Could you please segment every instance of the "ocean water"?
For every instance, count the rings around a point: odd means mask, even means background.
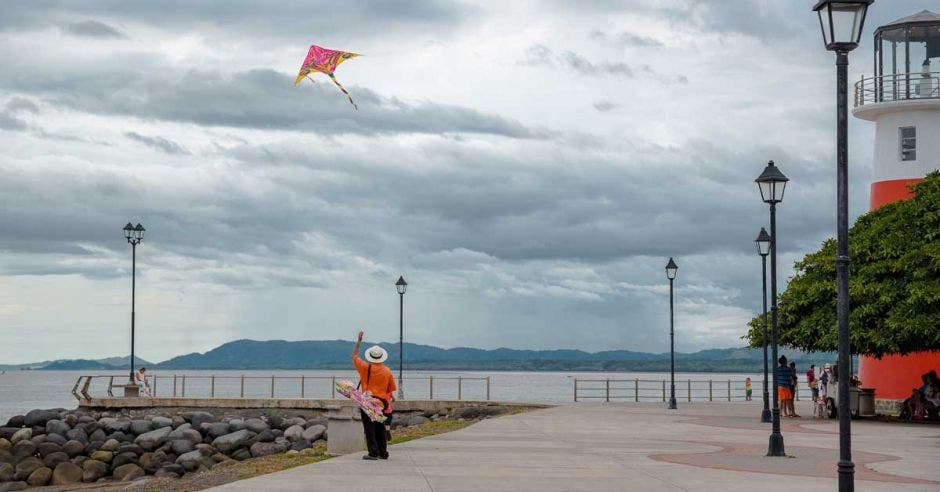
[[[486,399],[486,379],[489,378],[489,396],[491,400],[518,402],[572,402],[575,394],[574,381],[579,380],[578,400],[604,401],[609,397],[613,401],[649,401],[662,401],[664,391],[668,398],[669,373],[592,372],[405,371],[403,385],[406,399],[427,399],[433,394],[433,399],[458,399],[479,399]],[[302,381],[304,398],[331,398],[333,378],[357,381],[354,371],[313,370],[309,371],[164,371],[155,370],[151,382],[158,396],[183,396],[192,397],[245,397],[264,398],[272,396],[272,375],[274,379],[273,395],[280,398],[300,398]],[[76,408],[77,401],[71,392],[79,376],[95,374],[88,392],[93,396],[106,396],[109,384],[119,385],[127,382],[127,372],[91,373],[87,371],[7,371],[0,375],[0,426],[10,417],[37,408]],[[753,404],[761,404],[761,378],[759,374],[693,373],[676,373],[676,394],[678,401],[727,401],[729,394],[734,401],[744,400],[744,379],[749,376],[753,382]],[[801,385],[801,398],[808,397],[808,389]],[[121,394],[119,388],[114,390],[115,395]]]

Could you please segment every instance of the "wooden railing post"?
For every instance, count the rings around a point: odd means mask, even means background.
[[[185,373],[182,377],[181,386],[181,397],[185,398],[186,380],[186,376]]]
[[[731,380],[728,380],[727,383],[727,393],[729,403],[731,400],[732,402],[731,391]]]
[[[688,396],[688,402],[690,402],[690,404],[692,400],[691,393],[691,381],[690,378],[687,382]]]
[[[244,398],[245,379],[245,375],[241,375],[240,378],[240,398]]]
[[[155,374],[153,377],[152,392],[152,394],[155,398],[157,395],[157,377]]]
[[[490,376],[486,376],[486,401],[490,401]]]
[[[331,379],[331,399],[335,399],[336,397],[336,378],[334,374]]]
[[[608,377],[606,380],[605,378],[605,401],[608,402],[610,401],[610,381]]]
[[[459,375],[457,378],[458,382],[457,399],[460,400],[462,399],[462,379]]]
[[[175,398],[177,395],[177,375],[174,374],[173,377],[173,397]]]
[[[214,398],[215,388],[215,377],[213,374],[210,378],[210,398]]]
[[[713,383],[711,379],[707,382],[709,383],[709,402],[712,402],[713,400]]]
[[[665,402],[666,400],[666,381],[664,380],[662,380],[662,401]]]
[[[300,398],[305,398],[305,376],[301,374],[301,385]]]
[[[433,400],[433,376],[429,376],[429,399],[432,400]]]
[[[639,391],[638,384],[638,378],[635,378],[635,402],[639,402],[639,398],[638,389]]]
[[[273,399],[275,396],[275,377],[273,374],[271,377],[271,398]]]
[[[574,401],[577,402],[578,400],[578,382],[577,378],[574,378]]]

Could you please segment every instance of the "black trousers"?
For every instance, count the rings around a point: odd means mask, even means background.
[[[360,410],[361,417],[369,456],[377,457],[388,457],[385,428],[385,424],[381,422],[373,422],[364,411]]]

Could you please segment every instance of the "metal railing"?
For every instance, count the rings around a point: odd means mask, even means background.
[[[151,390],[148,396],[166,398],[270,398],[337,399],[336,382],[346,379],[355,381],[355,377],[343,376],[316,376],[294,375],[248,376],[173,374],[146,376]],[[404,391],[404,399],[490,399],[490,377],[438,376],[437,375],[405,377],[401,383]],[[77,378],[71,393],[80,401],[100,397],[115,397],[114,388],[122,389],[127,382],[126,376],[104,375],[84,375]]]
[[[670,380],[616,379],[586,379],[574,378],[573,394],[575,402],[588,400],[647,402],[659,401],[666,402],[670,395]],[[680,401],[742,401],[746,399],[745,381],[733,379],[721,380],[706,380],[676,379],[676,399]],[[752,400],[757,401],[762,398],[763,380],[752,380]],[[796,401],[802,396],[807,399],[811,399],[812,390],[804,384],[797,384]]]
[[[868,104],[892,101],[920,99],[933,99],[940,98],[940,72],[895,74],[867,78],[863,76],[855,85],[855,94],[854,107],[859,107]]]

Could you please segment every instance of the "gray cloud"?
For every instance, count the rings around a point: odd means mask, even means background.
[[[627,31],[623,31],[617,34],[611,35],[599,30],[592,30],[589,34],[589,38],[605,42],[609,42],[621,47],[648,47],[657,48],[665,46],[662,42],[654,38],[637,35]]]
[[[634,70],[624,62],[592,62],[582,55],[571,51],[566,51],[556,54],[549,48],[540,44],[536,44],[529,47],[525,54],[525,58],[517,62],[518,65],[533,66],[553,66],[558,65],[575,71],[580,75],[589,75],[593,76],[604,75],[621,76],[629,78],[634,77]],[[650,71],[649,67],[645,67],[643,71]]]
[[[190,152],[174,141],[158,136],[148,136],[133,132],[124,132],[125,137],[148,146],[162,151],[168,154],[189,154]]]
[[[93,20],[88,20],[66,25],[65,30],[70,33],[75,35],[96,38],[125,38],[126,36],[123,32],[105,23]]]
[[[22,120],[8,113],[0,113],[0,129],[12,131],[22,131],[27,129],[28,125]]]
[[[604,100],[595,102],[592,106],[598,111],[601,112],[606,112],[615,109],[618,105],[610,101]]]

